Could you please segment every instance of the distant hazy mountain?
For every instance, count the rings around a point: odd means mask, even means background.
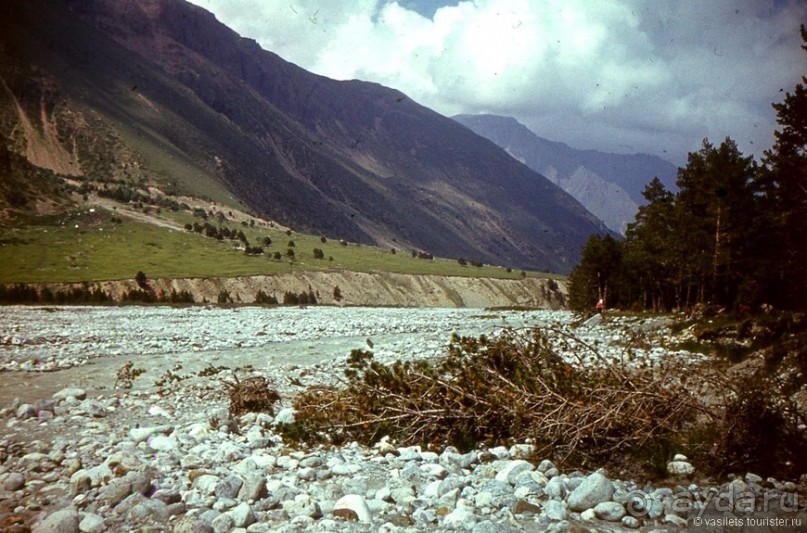
[[[639,205],[645,202],[641,194],[646,184],[654,177],[658,177],[670,191],[675,189],[676,166],[656,156],[644,154],[615,154],[596,151],[574,149],[565,144],[548,140],[540,137],[513,118],[493,115],[459,115],[452,118],[476,133],[492,141],[504,149],[512,156],[544,176],[570,194],[614,231],[624,233],[627,223],[632,221]]]
[[[231,31],[206,10],[182,0],[7,0],[4,4],[0,51],[0,134],[9,151],[58,174],[108,179],[154,182],[185,192],[244,204],[256,212],[302,231],[351,240],[517,267],[570,272],[590,234],[608,231],[577,200],[500,149],[452,120],[423,107],[396,90],[360,81],[336,81],[307,72]]]

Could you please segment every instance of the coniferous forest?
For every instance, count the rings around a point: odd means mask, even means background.
[[[807,88],[807,77],[779,103],[772,104],[777,116],[778,129],[774,133],[775,142],[759,162],[741,153],[732,139],[727,138],[717,146],[706,139],[699,151],[689,154],[686,166],[678,169],[676,194],[667,190],[656,178],[642,191],[647,204],[639,208],[635,222],[629,225],[624,241],[607,236],[592,236],[584,247],[580,264],[573,271],[570,281],[570,305],[577,310],[591,309],[599,298],[604,298],[606,306],[661,311],[689,308],[696,304],[712,305],[738,312],[752,311],[765,304],[782,309],[807,310]],[[807,29],[801,25],[802,49],[807,50]]]

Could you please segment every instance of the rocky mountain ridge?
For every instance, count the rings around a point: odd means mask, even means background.
[[[510,155],[546,177],[574,197],[615,232],[624,233],[627,224],[633,220],[639,205],[643,205],[645,201],[641,194],[644,188],[656,175],[669,190],[675,190],[676,169],[674,165],[658,157],[645,154],[615,154],[589,150],[577,150],[563,143],[552,141],[538,136],[514,118],[494,115],[459,115],[452,118],[506,150]]]
[[[608,230],[570,196],[490,143],[392,89],[359,81],[338,82],[306,72],[219,24],[210,12],[181,0],[14,1],[9,5],[10,30],[0,37],[0,73],[5,87],[0,107],[0,124],[13,152],[30,155],[35,145],[47,144],[49,157],[33,158],[57,172],[115,179],[140,180],[245,206],[262,216],[304,231],[366,243],[413,248],[448,257],[464,257],[522,268],[568,272],[579,258],[579,251],[590,234]]]

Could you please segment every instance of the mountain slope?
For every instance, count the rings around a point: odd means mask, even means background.
[[[0,36],[0,73],[7,88],[0,112],[2,130],[16,153],[29,153],[36,135],[21,135],[19,125],[26,120],[42,132],[49,128],[51,149],[72,166],[53,171],[116,179],[152,180],[184,192],[202,194],[223,202],[242,202],[257,213],[302,230],[352,240],[521,267],[569,272],[589,234],[606,229],[573,198],[496,147],[453,121],[415,103],[396,90],[358,81],[338,82],[309,73],[233,33],[203,9],[180,0],[14,0],[7,10],[14,29]]]
[[[580,201],[585,207],[603,221],[612,230],[623,233],[628,222],[632,221],[638,207],[644,203],[642,192],[649,181],[656,175],[671,191],[675,189],[676,167],[663,159],[645,154],[613,154],[590,150],[577,150],[565,144],[541,138],[513,118],[494,115],[459,115],[452,118],[478,134],[492,141],[532,169],[542,174]]]

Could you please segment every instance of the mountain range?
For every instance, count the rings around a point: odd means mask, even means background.
[[[361,81],[335,81],[306,71],[221,25],[210,12],[182,0],[9,0],[4,8],[4,30],[0,34],[0,141],[9,163],[2,168],[20,168],[18,157],[57,176],[70,176],[102,183],[114,180],[156,185],[174,192],[202,196],[227,204],[240,204],[257,214],[303,231],[347,240],[516,267],[568,273],[576,263],[582,246],[590,235],[609,230],[569,194],[491,142],[457,123],[415,102],[397,90]],[[59,203],[57,187],[16,187],[13,180],[25,180],[7,169],[0,193],[5,214]]]
[[[615,232],[624,234],[628,223],[632,222],[639,205],[646,203],[641,193],[653,177],[658,177],[668,190],[676,190],[675,181],[677,170],[675,165],[659,157],[646,154],[618,154],[572,148],[566,144],[542,138],[512,117],[482,114],[478,115],[456,115],[454,119],[480,135],[492,141],[533,170],[543,175],[574,197]]]

